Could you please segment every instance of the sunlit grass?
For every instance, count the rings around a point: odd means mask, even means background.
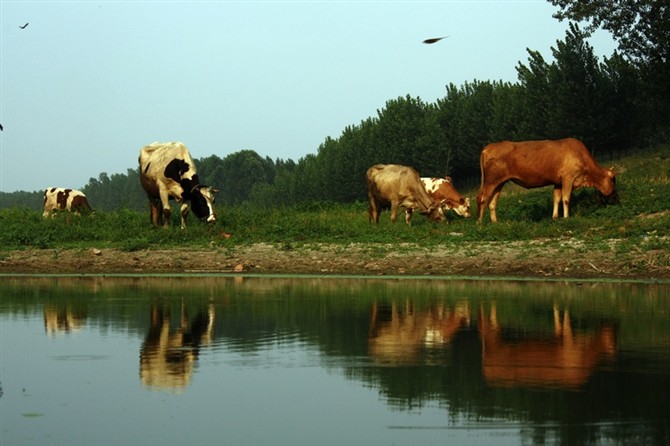
[[[256,243],[270,243],[290,250],[313,244],[331,244],[345,247],[350,244],[371,244],[383,257],[387,245],[396,249],[405,245],[427,247],[439,245],[455,246],[476,242],[582,239],[592,245],[612,239],[631,241],[629,245],[646,249],[668,248],[665,238],[670,233],[670,147],[662,147],[653,152],[646,152],[617,162],[621,172],[617,181],[621,204],[604,206],[598,203],[594,189],[579,190],[573,194],[570,218],[552,221],[551,187],[533,190],[506,185],[498,205],[498,224],[491,224],[487,212],[483,224],[476,224],[476,216],[466,219],[449,213],[450,224],[431,223],[421,215],[415,215],[410,226],[404,223],[404,214],[400,213],[395,224],[390,221],[390,211],[383,212],[378,225],[368,222],[367,203],[336,204],[318,203],[298,207],[269,209],[246,206],[217,208],[218,220],[214,225],[206,225],[189,216],[187,230],[179,229],[179,209],[174,209],[170,228],[151,227],[148,214],[125,209],[82,216],[61,212],[50,218],[43,218],[40,212],[17,208],[0,210],[0,235],[1,249],[42,248],[74,248],[105,247],[133,251],[164,248],[215,248],[234,250],[235,246]]]

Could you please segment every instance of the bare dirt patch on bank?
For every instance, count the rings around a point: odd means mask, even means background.
[[[261,243],[248,245],[238,245],[231,248],[215,247],[208,249],[198,248],[152,249],[130,252],[115,249],[95,248],[69,249],[31,249],[0,252],[0,274],[202,274],[206,273],[305,274],[330,275],[492,276],[536,278],[647,279],[670,279],[670,254],[665,250],[617,249],[618,241],[613,240],[594,250],[580,240],[568,239],[563,241],[487,242],[470,242],[432,247],[423,247],[412,244],[307,244],[295,247],[286,245]]]

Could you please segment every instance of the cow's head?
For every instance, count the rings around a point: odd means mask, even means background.
[[[449,208],[454,210],[457,214],[468,219],[471,215],[471,211],[470,202],[469,198],[465,198],[461,197],[458,201],[451,202],[447,204],[445,203]]]
[[[434,202],[426,211],[420,212],[427,216],[431,221],[440,222],[445,218],[444,210],[442,208],[439,204]]]
[[[616,174],[613,166],[605,170],[606,174],[604,179],[601,183],[597,188],[599,195],[599,201],[603,204],[619,204],[619,198],[618,193],[616,187]]]
[[[216,217],[213,206],[215,199],[214,195],[218,190],[207,186],[197,185],[191,192],[191,208],[196,217],[202,221],[205,221],[212,224],[216,219]]]

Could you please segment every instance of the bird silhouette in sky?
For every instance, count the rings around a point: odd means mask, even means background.
[[[3,131],[4,129],[1,123],[0,125],[0,131]]]
[[[444,37],[430,38],[423,41],[424,44],[432,44],[437,42],[441,40],[450,37],[448,36],[442,36]]]
[[[24,24],[26,25],[20,26],[19,27],[19,28],[24,29],[28,26],[29,23]]]

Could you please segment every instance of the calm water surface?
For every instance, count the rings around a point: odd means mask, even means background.
[[[0,445],[270,445],[595,444],[670,444],[670,284],[619,284],[340,278],[178,277],[130,278],[108,277],[1,277],[0,282]]]

